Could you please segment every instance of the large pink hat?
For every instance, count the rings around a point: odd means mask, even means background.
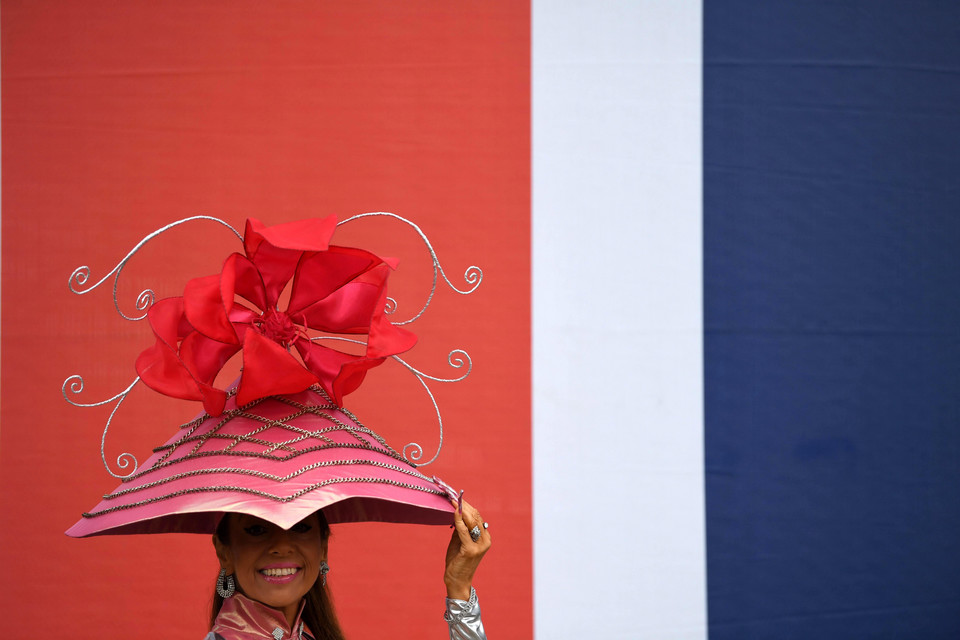
[[[205,410],[154,451],[152,456],[66,533],[71,536],[169,532],[212,533],[224,513],[248,513],[287,528],[321,508],[329,522],[378,521],[449,525],[456,493],[442,481],[428,476],[340,405],[342,396],[358,388],[368,370],[414,346],[414,335],[386,319],[386,278],[395,265],[363,250],[329,245],[336,220],[331,218],[268,227],[249,219],[243,240],[245,252],[230,255],[220,274],[189,281],[182,297],[159,300],[146,314],[157,340],[137,358],[138,379],[162,394],[202,402]],[[215,380],[227,361],[236,354],[242,354],[242,376],[226,390],[215,387]],[[345,341],[361,348],[344,352],[321,343],[329,339]],[[289,283],[289,301],[284,312],[277,309],[280,296]]]
[[[331,402],[320,388],[315,387],[297,393],[263,398],[238,409],[233,393],[220,417],[203,414],[185,425],[132,475],[66,532],[72,536],[168,532],[213,533],[223,512],[248,513],[287,528],[321,508],[329,522],[378,521],[449,525],[453,509],[447,497],[453,492],[439,481],[426,477],[374,432],[359,423],[352,414]]]

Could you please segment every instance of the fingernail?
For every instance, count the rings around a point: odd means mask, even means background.
[[[462,489],[458,497],[458,511],[462,516],[463,493],[465,492]]]

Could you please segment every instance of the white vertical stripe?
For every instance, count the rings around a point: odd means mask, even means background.
[[[706,597],[703,471],[702,332],[701,5],[699,0],[593,2],[533,0],[533,349],[535,622],[537,639],[592,638],[706,638]]]

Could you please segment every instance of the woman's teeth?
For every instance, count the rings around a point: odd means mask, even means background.
[[[292,567],[288,568],[277,568],[263,569],[259,572],[267,576],[278,577],[287,576],[295,574],[299,569],[297,568]]]

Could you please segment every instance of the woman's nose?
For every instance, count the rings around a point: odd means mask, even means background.
[[[281,529],[278,529],[271,538],[270,543],[270,552],[278,554],[287,552],[292,549],[291,537],[289,532]]]

